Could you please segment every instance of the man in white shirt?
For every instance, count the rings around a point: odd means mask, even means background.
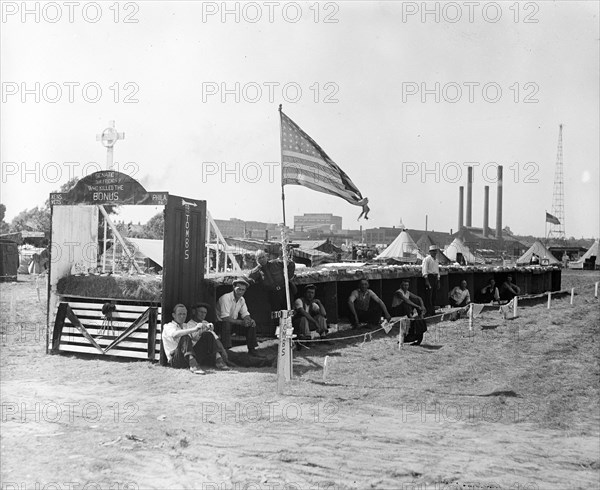
[[[250,356],[262,357],[255,350],[258,345],[256,339],[256,323],[251,317],[243,297],[249,285],[247,281],[243,279],[238,279],[233,282],[233,290],[221,296],[218,301],[216,313],[218,324],[220,328],[221,340],[225,349],[229,349],[232,347],[231,336],[231,330],[233,325],[241,325],[245,327],[246,331],[246,342]]]
[[[173,320],[164,325],[162,332],[162,343],[169,365],[172,367],[180,369],[188,369],[195,374],[206,374],[201,370],[197,361],[193,343],[191,336],[199,330],[199,327],[189,328],[185,322],[187,315],[187,308],[182,304],[177,304],[173,310]]]
[[[436,258],[438,249],[434,244],[429,247],[429,255],[423,260],[422,267],[422,275],[425,281],[426,294],[425,295],[425,303],[428,316],[432,316],[435,315],[435,308],[437,291],[440,287],[440,283],[439,264]]]
[[[449,294],[449,302],[452,307],[462,307],[467,305],[471,302],[469,290],[467,288],[467,282],[464,280],[462,280],[459,286],[454,287]]]

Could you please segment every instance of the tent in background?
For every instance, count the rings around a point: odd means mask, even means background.
[[[429,247],[432,245],[438,246],[438,252],[436,258],[440,265],[447,265],[453,262],[447,257],[439,246],[439,245],[435,243],[427,233],[424,233],[419,239],[416,243],[423,256],[427,255],[429,251]]]
[[[574,262],[569,262],[569,268],[576,269],[583,269],[585,262],[595,256],[595,264],[598,264],[598,256],[599,242],[597,239],[592,245],[580,259]]]
[[[457,258],[460,253],[467,265],[476,264],[486,264],[483,258],[477,256],[471,252],[469,248],[461,239],[457,237],[453,241],[444,251],[445,255],[453,262],[461,262]]]
[[[424,257],[419,248],[407,231],[403,230],[389,246],[376,257],[376,259],[404,259],[409,261],[413,261],[416,259],[423,259]]]
[[[532,257],[534,253],[539,257],[540,261],[540,265],[544,265],[543,262],[546,259],[550,265],[560,265],[561,263],[538,239],[533,244],[517,261],[517,265],[529,265]]]

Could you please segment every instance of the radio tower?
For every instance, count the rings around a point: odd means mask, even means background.
[[[563,166],[562,127],[564,126],[560,123],[559,128],[559,133],[557,155],[554,182],[553,194],[552,213],[560,222],[558,225],[552,224],[548,236],[559,239],[565,239],[565,228],[564,205],[564,189]]]

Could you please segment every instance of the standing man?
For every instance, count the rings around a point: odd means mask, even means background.
[[[438,249],[436,245],[431,245],[429,248],[429,255],[423,260],[422,267],[422,274],[425,281],[426,294],[425,295],[425,303],[427,310],[427,315],[431,316],[435,315],[435,308],[437,291],[440,287],[440,283],[439,264],[436,257]]]
[[[182,304],[177,304],[173,310],[173,320],[165,325],[162,332],[162,340],[163,346],[169,365],[174,368],[181,369],[188,369],[194,374],[206,374],[200,368],[196,358],[197,354],[194,350],[194,346],[191,335],[199,331],[199,327],[189,328],[185,322],[187,315],[187,308]]]
[[[221,335],[222,343],[225,349],[229,349],[232,347],[231,336],[231,330],[233,325],[237,325],[245,327],[246,331],[246,339],[249,355],[259,357],[261,356],[255,350],[258,345],[256,339],[256,323],[251,317],[243,297],[249,285],[244,279],[239,278],[233,282],[233,290],[221,296],[218,301],[216,314],[221,330]]]
[[[272,311],[287,310],[287,303],[285,287],[285,277],[282,259],[268,260],[265,250],[257,250],[256,255],[256,261],[258,265],[250,272],[249,277],[252,282],[260,285],[266,289],[269,295],[269,300]],[[296,287],[291,281],[295,272],[295,264],[291,259],[288,263],[288,274],[290,293],[290,300],[292,306],[293,299],[297,291]]]
[[[371,325],[379,325],[380,319],[382,315],[389,321],[391,317],[384,303],[373,291],[369,289],[369,283],[367,279],[362,279],[359,283],[359,288],[353,291],[349,297],[348,304],[351,314],[351,321],[353,330],[357,328],[361,322]]]

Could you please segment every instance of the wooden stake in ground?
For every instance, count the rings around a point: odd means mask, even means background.
[[[547,309],[550,309],[551,307],[551,292],[548,292],[548,298],[547,305]]]
[[[571,288],[570,304],[573,305],[574,303],[574,293],[575,289],[573,288]]]
[[[596,282],[595,284],[595,288],[594,297],[597,298],[598,298],[598,290],[599,282]]]
[[[468,318],[469,332],[471,333],[473,330],[473,304],[472,302],[469,306]]]
[[[513,299],[513,318],[515,318],[517,317],[518,305],[518,298],[516,295]]]

